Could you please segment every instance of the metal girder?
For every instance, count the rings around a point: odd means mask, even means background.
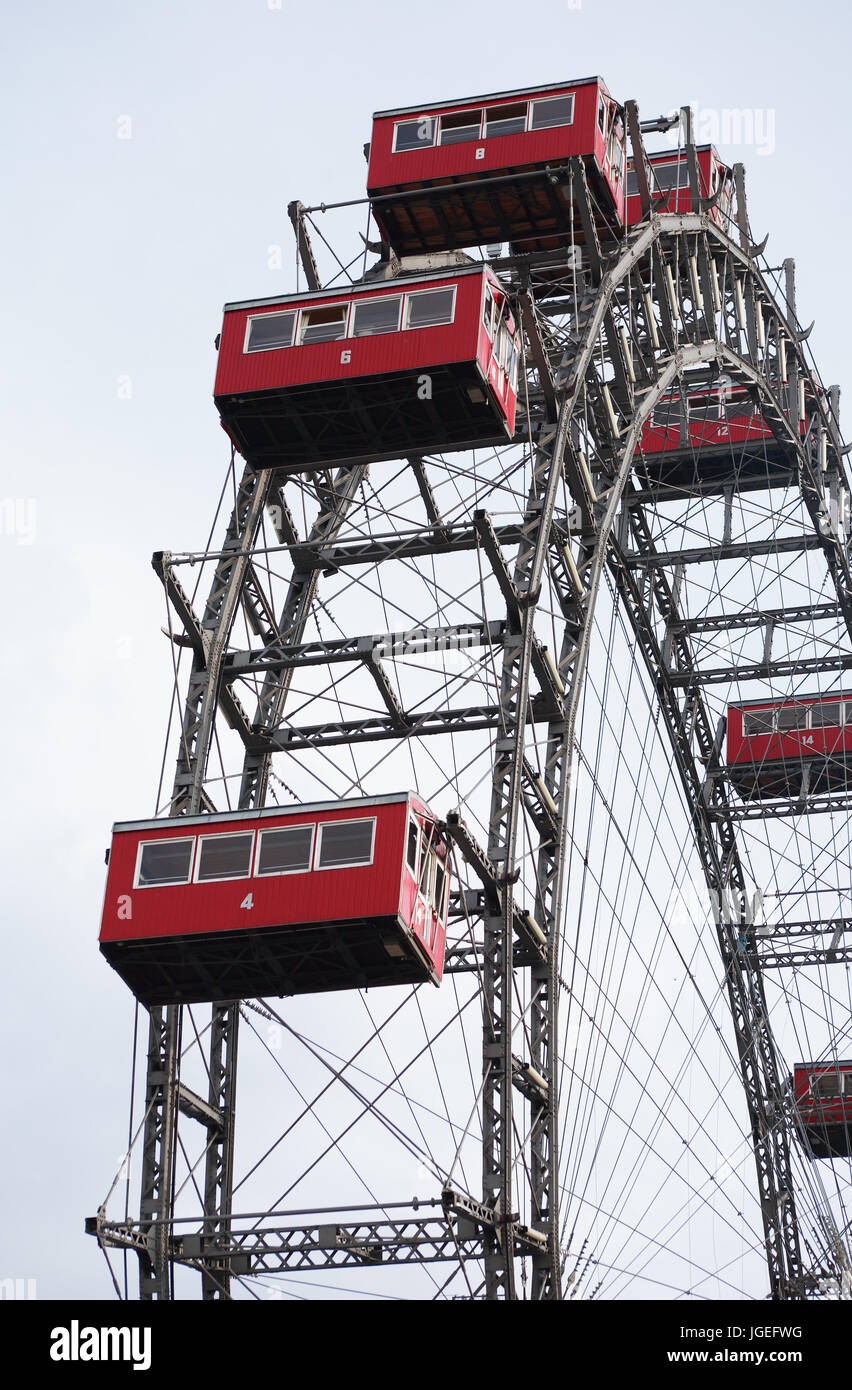
[[[259,650],[233,651],[225,660],[225,680],[231,680],[261,671],[277,671],[350,662],[355,663],[364,661],[366,653],[375,652],[383,659],[402,659],[428,652],[463,650],[501,645],[506,624],[498,619],[490,622],[474,622],[444,626],[413,628],[392,632],[291,644],[272,644]]]
[[[826,965],[852,962],[852,946],[834,948],[807,948],[785,952],[776,950],[757,952],[757,960],[761,969],[776,968],[800,968],[812,965]]]
[[[244,478],[203,622],[179,596],[171,570],[162,574],[195,655],[174,797],[176,808],[206,805],[203,783],[215,708],[234,720],[247,744],[240,807],[263,805],[272,752],[475,728],[496,728],[488,856],[459,832],[450,835],[483,884],[484,941],[474,952],[483,974],[483,1198],[463,1239],[485,1262],[488,1295],[513,1296],[515,1256],[533,1255],[533,1296],[557,1298],[562,1294],[558,1212],[555,1020],[567,778],[596,595],[604,564],[609,566],[653,678],[693,814],[693,824],[707,882],[745,890],[733,822],[780,811],[730,805],[722,773],[702,774],[713,763],[714,731],[696,686],[702,679],[689,644],[693,620],[683,618],[666,567],[822,548],[837,588],[839,612],[852,623],[849,557],[792,418],[792,391],[783,400],[772,385],[769,349],[757,363],[756,315],[773,303],[744,234],[739,248],[702,214],[649,216],[606,261],[598,248],[582,167],[571,172],[597,290],[580,303],[565,360],[550,388],[541,355],[542,406],[559,412],[557,427],[529,429],[536,452],[523,524],[495,528],[484,514],[450,526],[441,519],[421,460],[410,460],[430,524],[420,532],[349,538],[340,533],[365,471],[361,464],[341,469],[321,497],[321,516],[301,544],[288,508],[277,517],[276,533],[295,565],[287,599],[278,620],[262,602],[250,555],[264,506],[279,507],[268,479]],[[406,716],[376,662],[370,662],[387,715],[293,729],[282,727],[292,671],[300,665],[366,658],[353,644],[302,641],[323,571],[457,553],[476,547],[485,551],[507,607],[499,635],[503,661],[499,704]],[[626,527],[636,548],[628,555],[615,538],[614,524],[644,420],[674,380],[702,364],[728,369],[756,389],[775,437],[795,454],[814,533],[755,545],[732,543],[657,554],[642,504],[631,502]],[[204,1227],[194,1253],[169,1235],[179,1014],[152,1014],[142,1231],[131,1233],[151,1290],[167,1297],[169,1259],[188,1261],[205,1271],[205,1297],[221,1293],[238,1257],[248,1256],[253,1273],[267,1260],[338,1258],[363,1264],[416,1260],[459,1256],[459,1233],[447,1216],[403,1222],[342,1223],[333,1238],[305,1226],[241,1233],[228,1214],[228,1158],[221,1152],[207,1178]],[[786,1137],[772,1121],[780,1083],[759,970],[737,946],[732,924],[718,919],[717,929],[752,1128],[773,1295],[799,1298],[804,1287]],[[525,803],[538,833],[538,899],[528,915],[517,909],[513,894],[519,816]],[[224,1017],[218,1013],[223,1058],[207,1108],[194,1107],[213,1135],[233,1134],[235,1072]],[[529,1191],[533,1225],[524,1229],[512,1209],[514,1103],[529,1105]],[[566,621],[558,660],[551,663],[532,627],[545,568]],[[512,1054],[513,969],[531,963],[530,1061]],[[226,652],[237,602],[245,603],[256,630],[277,634],[261,653]],[[655,315],[633,341],[629,372],[614,314],[640,305],[647,285]],[[253,672],[265,674],[254,723],[231,703],[230,681]],[[718,263],[724,288],[721,339],[703,340]],[[526,762],[525,730],[532,721],[548,725],[540,770]],[[566,480],[583,521],[579,534],[557,513],[555,497]],[[794,337],[785,345],[798,377],[807,373]],[[836,456],[841,448],[835,425],[827,417],[822,423]],[[642,395],[632,390],[632,370],[650,384]],[[655,615],[667,632],[665,654],[654,632]],[[706,305],[683,309],[695,296],[695,273]],[[537,700],[530,693],[531,669],[543,688]],[[517,1085],[527,1068],[543,1083]],[[737,294],[745,296],[743,322],[738,323]],[[766,335],[777,354],[780,328]],[[683,704],[675,691],[692,686]]]
[[[397,738],[417,738],[457,732],[497,728],[501,726],[502,711],[500,705],[481,705],[451,709],[441,708],[424,712],[406,712],[404,730],[394,716],[376,715],[362,720],[342,721],[332,720],[318,725],[276,728],[263,735],[255,735],[254,747],[267,752],[283,751],[290,752],[309,747],[318,748]],[[549,710],[531,701],[527,717],[528,722],[545,722],[549,716]]]
[[[313,526],[304,551],[292,552],[295,567],[278,625],[278,631],[283,641],[300,644],[316,594],[324,556],[328,557],[367,470],[367,465],[357,463],[339,468],[329,490],[325,504]],[[242,809],[264,804],[269,773],[269,746],[261,743],[245,756],[239,802]],[[268,671],[258,700],[254,729],[267,729],[279,723],[290,689],[290,672],[286,671],[280,675]],[[316,559],[317,565],[302,563],[308,555]]]
[[[462,552],[476,548],[479,539],[475,530],[468,522],[425,528],[417,532],[401,533],[397,532],[364,540],[360,538],[343,541],[336,545],[310,538],[298,547],[289,547],[297,572],[306,573],[317,570],[332,573],[345,567],[364,565],[373,566],[389,560],[408,560]],[[493,528],[498,541],[503,546],[517,545],[521,536],[516,524]]]
[[[158,552],[153,556],[152,565],[163,583],[170,601],[183,624],[186,636],[193,650],[195,661],[199,669],[204,669],[212,642],[212,632],[204,627],[194,612],[192,602],[181,585],[169,562],[170,558],[167,552]],[[220,694],[220,707],[229,727],[237,731],[245,744],[251,733],[249,717],[236,696],[230,690],[222,690]]]
[[[736,628],[762,627],[770,622],[779,627],[807,621],[837,619],[842,617],[842,607],[836,603],[824,603],[808,607],[798,606],[779,607],[752,611],[739,611],[717,615],[676,619],[672,625],[678,631],[695,634],[717,631],[726,631]]]
[[[250,550],[262,521],[270,477],[245,471],[239,484],[224,547],[217,564],[203,620],[197,620],[190,603],[162,555],[155,556],[154,565],[183,621],[193,647],[193,662],[186,701],[170,814],[194,814],[211,804],[204,783],[217,706],[221,705],[226,718],[240,713],[240,731],[245,741],[248,722],[229,691],[221,699],[220,681],[226,647],[250,565]],[[168,1299],[171,1295],[167,1220],[171,1204],[180,1093],[178,1064],[182,1013],[176,1005],[150,1011],[140,1218],[150,1222],[148,1248],[140,1263],[140,1298]],[[235,1058],[237,1021],[232,1009],[213,1008],[209,1107],[220,1115],[220,1125],[210,1125],[205,1176],[205,1217],[209,1229],[227,1232],[222,1212],[229,1207],[233,1146],[233,1066],[220,1066],[222,1056]],[[203,1297],[217,1296],[206,1280],[203,1286]]]
[[[808,674],[852,669],[852,655],[835,652],[820,657],[779,659],[752,663],[744,662],[709,668],[697,667],[691,672],[669,672],[673,687],[691,688],[698,685],[756,680],[771,682],[787,676],[800,676]]]
[[[250,563],[250,551],[263,518],[269,484],[269,474],[258,474],[246,469],[238,485],[236,502],[229,525],[225,545],[219,557],[200,628],[207,636],[201,651],[195,651],[186,700],[180,741],[172,807],[172,814],[196,814],[201,807],[203,786],[217,705],[224,657]],[[176,591],[173,581],[170,586],[173,597]]]
[[[306,278],[308,289],[316,292],[322,288],[317,266],[310,240],[305,225],[305,217],[307,210],[300,201],[294,200],[288,206],[288,215],[293,226],[297,244],[298,253]]]
[[[777,538],[772,540],[739,542],[652,553],[629,553],[624,558],[626,565],[637,568],[660,568],[702,563],[714,564],[729,560],[751,559],[760,556],[804,552],[822,548],[820,539],[812,534],[803,534],[799,536]]]
[[[838,792],[812,793],[805,798],[799,797],[757,801],[752,804],[734,805],[728,807],[726,813],[732,821],[770,820],[805,815],[839,812],[852,814],[852,787]],[[710,810],[711,817],[718,813],[714,810]],[[720,768],[719,778],[723,774]]]
[[[140,1300],[167,1299],[171,1296],[171,1274],[168,1258],[168,1242],[177,1128],[178,1092],[177,1080],[181,1025],[181,1012],[176,1006],[165,1010],[157,1008],[150,1010],[140,1204]]]
[[[440,534],[445,530],[439,507],[429,480],[423,458],[414,456],[409,458],[409,462],[415,477],[424,505],[430,526],[436,528]]]
[[[229,1246],[231,1235],[230,1214],[233,1184],[237,1059],[239,1028],[239,1004],[213,1005],[212,1013],[208,1068],[209,1074],[208,1112],[219,1118],[216,1127],[207,1119],[210,1130],[205,1160],[204,1221],[204,1238],[208,1243]],[[207,1301],[228,1297],[231,1268],[227,1265],[214,1277],[205,1269],[202,1280],[202,1298]]]

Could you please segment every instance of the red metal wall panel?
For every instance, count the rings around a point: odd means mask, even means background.
[[[730,765],[743,765],[791,762],[798,763],[805,759],[852,754],[852,725],[847,724],[843,729],[827,728],[801,729],[748,736],[743,736],[743,713],[741,707],[732,707],[728,709],[727,732],[727,760]],[[769,701],[764,704],[749,704],[748,709],[773,709],[781,705],[794,703],[806,705],[834,702],[842,696],[804,699],[798,701]]]
[[[597,124],[598,82],[580,85],[568,83],[559,88],[485,101],[470,100],[430,109],[426,112],[430,117],[457,112],[510,105],[515,102],[574,93],[573,121],[571,125],[510,135],[500,135],[452,144],[398,152],[393,151],[394,126],[399,120],[415,120],[418,112],[374,117],[367,182],[370,197],[381,189],[429,180],[443,181],[468,176],[493,175],[505,169],[541,164],[575,155],[595,155],[602,169],[605,155],[604,138]],[[476,159],[479,148],[484,153]]]
[[[419,280],[396,281],[335,297],[283,297],[254,308],[227,309],[221,337],[214,390],[217,397],[304,384],[419,369],[447,363],[472,361],[476,358],[483,284],[487,271]],[[455,315],[452,324],[342,339],[333,342],[244,353],[247,318],[296,306],[301,309],[413,292],[422,289],[436,289],[456,285]]]
[[[812,1078],[847,1073],[847,1086],[852,1068],[852,1062],[801,1064],[794,1067],[794,1094],[799,1112],[806,1125],[852,1125],[852,1096],[824,1097],[812,1095],[810,1088]]]
[[[680,160],[681,168],[679,177],[683,186],[671,190],[665,202],[654,203],[654,211],[658,213],[681,213],[693,211],[689,186],[688,170],[685,153],[681,152]],[[701,198],[709,197],[712,184],[711,172],[714,166],[721,181],[730,174],[730,170],[721,160],[713,147],[705,147],[696,150],[699,175],[699,187]],[[627,195],[625,203],[625,221],[627,226],[633,226],[641,220],[641,202],[638,192]],[[709,216],[727,230],[727,219],[723,205],[724,199],[720,198],[719,203],[709,210]],[[652,156],[649,161],[652,167],[669,163],[677,159],[677,150],[670,153]]]
[[[163,821],[162,830],[116,830],[111,851],[100,940],[107,941],[131,940],[307,922],[327,922],[364,917],[395,916],[398,910],[407,801],[370,807],[354,807],[321,813],[297,810],[261,819],[236,816],[211,823],[209,827]],[[315,824],[377,817],[372,865],[288,874],[242,877],[237,879],[172,886],[133,887],[138,847],[141,841],[177,839],[249,829],[268,830],[287,825]],[[249,893],[252,899],[251,908],[240,907]]]

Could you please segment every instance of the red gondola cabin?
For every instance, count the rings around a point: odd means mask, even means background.
[[[624,208],[624,125],[622,113],[599,76],[540,88],[515,90],[464,100],[378,112],[374,117],[368,169],[368,192],[380,231],[398,255],[558,235],[568,242],[575,214],[568,187],[567,162],[572,156],[582,158],[591,189],[600,236],[608,241],[622,232]],[[573,238],[583,239],[577,222]]]
[[[852,1061],[800,1063],[794,1067],[793,1086],[795,1101],[809,1155],[815,1158],[833,1158],[852,1155]]]
[[[649,180],[653,211],[657,213],[679,213],[702,210],[692,207],[687,159],[683,151],[672,150],[648,155]],[[708,210],[709,216],[729,234],[733,194],[733,178],[731,169],[724,164],[714,146],[706,145],[696,148],[700,197],[704,200],[715,196],[715,202]],[[641,220],[641,204],[636,173],[631,159],[627,166],[626,189],[626,226],[633,226]]]
[[[642,429],[641,444],[644,467],[652,484],[693,491],[697,481],[707,491],[735,483],[739,490],[790,486],[795,478],[796,461],[791,451],[779,445],[771,429],[745,386],[734,383],[730,377],[722,376],[701,391],[671,393],[660,400]],[[803,420],[799,430],[804,435],[807,424]]]
[[[335,290],[225,305],[214,394],[224,427],[250,466],[296,471],[351,459],[371,460],[503,444],[514,434],[519,358],[518,334],[504,291],[488,269],[480,264],[416,278],[403,277]]]
[[[368,799],[124,824],[114,826],[100,939],[100,950],[141,1002],[147,1006],[350,989],[442,980],[449,886],[446,844],[433,812],[412,793],[401,793]]]
[[[812,695],[784,701],[762,701],[729,708],[727,720],[727,766],[731,782],[745,799],[779,796],[792,796],[847,788],[852,780],[852,694],[827,696]]]

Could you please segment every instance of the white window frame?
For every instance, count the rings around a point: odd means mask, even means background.
[[[436,865],[434,877],[435,887],[437,886],[437,869],[440,867],[444,875],[444,880],[442,888],[443,903],[434,902],[432,907],[439,926],[446,928],[448,915],[449,886],[450,880],[448,856],[442,861],[436,857]],[[432,945],[434,946],[434,935]]]
[[[435,855],[432,846],[432,831],[427,835],[425,828],[421,826],[421,834],[420,853],[418,862],[417,893],[428,910],[434,910]],[[426,891],[421,887],[421,881],[424,864],[424,852],[426,857],[428,872]]]
[[[493,106],[486,106],[483,110],[482,139],[504,138],[500,135],[488,135],[488,117],[490,111],[497,111],[508,106],[526,106],[526,111],[523,131],[511,132],[516,135],[523,133],[529,133],[531,117],[532,100],[523,101],[519,100],[515,102],[505,101]],[[573,102],[572,104],[572,124],[573,122]]]
[[[494,290],[488,280],[485,278],[480,318],[489,340],[492,342],[497,299]],[[486,322],[485,313],[486,306],[490,306],[490,312],[488,322]]]
[[[197,845],[192,883],[211,884],[236,881],[242,882],[253,877],[252,868],[254,863],[256,834],[255,830],[237,830],[239,831],[205,834],[197,836]],[[232,838],[250,835],[252,841],[248,857],[249,868],[245,874],[237,874],[203,879],[199,877],[202,855],[201,844],[205,840]]]
[[[445,117],[459,117],[479,111],[479,134],[468,137],[470,141],[482,139],[485,122],[485,107],[479,107],[445,112],[441,113],[437,119],[437,139],[434,145],[438,148],[443,147],[441,137],[443,133],[443,121]],[[467,141],[452,141],[448,144],[465,143]]]
[[[294,336],[293,347],[312,346],[325,346],[330,343],[342,341],[348,337],[349,319],[353,301],[349,300],[325,304],[317,304],[306,306],[299,311],[298,322]],[[302,338],[302,328],[304,316],[317,310],[334,309],[344,307],[347,311],[344,317],[344,332],[341,338],[328,339],[321,343],[303,343]]]
[[[266,827],[257,831],[255,841],[253,860],[253,869],[251,877],[264,878],[312,872],[316,841],[316,822],[310,823],[289,824]],[[289,869],[278,869],[262,871],[260,867],[261,843],[264,834],[272,834],[287,830],[303,830],[310,829],[311,837],[307,864],[305,868]]]
[[[196,855],[197,836],[180,836],[141,840],[138,844],[133,883],[133,889],[162,888],[184,886],[193,882],[193,874]],[[141,858],[146,845],[176,842],[181,843],[187,841],[191,842],[192,850],[190,855],[189,874],[185,879],[154,883],[140,883]]]
[[[347,321],[345,338],[357,339],[382,336],[387,333],[399,332],[405,308],[406,295],[400,291],[383,295],[373,295],[351,301],[350,311]],[[356,308],[366,304],[380,302],[386,299],[394,299],[398,299],[398,307],[397,325],[395,329],[384,329],[377,333],[364,334],[358,335],[354,332]]]
[[[437,147],[437,137],[439,129],[439,116],[430,116],[427,112],[421,115],[394,122],[394,128],[391,153],[409,154],[419,150],[428,149]],[[433,127],[433,138],[431,143],[422,142],[408,150],[398,150],[397,145],[397,131],[404,124],[416,124],[424,120],[431,120]]]
[[[850,1093],[849,1083],[850,1073],[845,1069],[833,1069],[812,1073],[810,1078],[809,1087],[810,1099],[818,1102],[835,1103],[844,1100]],[[834,1095],[820,1094],[813,1088],[827,1078],[838,1083],[838,1093]]]
[[[435,286],[422,290],[406,293],[402,319],[404,331],[421,331],[426,328],[448,327],[455,322],[455,314],[458,285],[454,283],[449,285]],[[452,290],[452,305],[450,318],[441,323],[412,328],[409,321],[410,317],[410,301],[421,295]]]
[[[264,314],[251,314],[247,316],[243,351],[244,355],[262,352],[288,350],[297,344],[300,317],[298,309],[284,309]],[[293,339],[289,347],[274,347],[266,346],[253,348],[249,346],[252,324],[261,319],[267,319],[284,316],[292,313],[294,319],[293,330]]]
[[[315,838],[314,871],[338,871],[371,866],[374,862],[375,854],[376,830],[377,818],[373,817],[353,817],[340,820],[321,822],[317,826],[318,832]],[[327,826],[337,826],[349,822],[368,823],[372,825],[370,860],[364,860],[342,864],[322,865],[321,860],[323,832]]]
[[[744,709],[741,711],[742,719],[742,737],[748,739],[773,736],[778,732],[777,725],[777,706],[768,706],[764,707],[756,707],[752,709]],[[772,727],[768,730],[751,733],[747,732],[746,727],[746,722],[749,715],[753,713],[762,713],[768,710],[772,716]]]
[[[573,126],[576,107],[576,93],[571,91],[545,96],[533,97],[529,99],[528,120],[528,131],[537,134],[541,134],[547,131]],[[556,124],[537,128],[533,128],[533,109],[536,102],[542,102],[560,100],[569,98],[571,102],[570,120]]]
[[[846,706],[848,702],[839,696],[837,697],[827,697],[823,700],[812,702],[809,707],[808,718],[808,728],[822,731],[829,730],[842,730],[846,724]],[[840,707],[841,714],[839,723],[829,725],[823,724],[813,725],[812,713],[815,708],[833,703]]]
[[[404,869],[412,876],[416,890],[419,883],[419,874],[422,834],[421,823],[413,813],[409,813],[406,831],[404,858]],[[415,830],[416,838],[415,865],[413,869],[408,861],[408,852],[409,836],[411,827]]]

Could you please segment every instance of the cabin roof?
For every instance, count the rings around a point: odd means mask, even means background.
[[[462,97],[415,106],[383,110],[374,113],[373,119],[419,114],[431,111],[440,111],[449,107],[462,106],[472,107],[492,101],[513,98],[529,97],[549,92],[559,92],[591,84],[601,84],[609,96],[607,86],[599,76],[592,76],[581,79],[568,79],[564,81],[540,86],[533,85],[522,88],[466,97]]]
[[[485,261],[468,265],[452,266],[433,271],[419,272],[409,275],[322,290],[309,290],[293,294],[280,294],[253,300],[228,302],[224,305],[223,312],[279,305],[300,304],[304,302],[326,299],[333,301],[349,301],[363,294],[391,293],[395,289],[400,293],[408,292],[414,287],[439,280],[453,280],[466,275],[487,273],[493,279]]]
[[[279,805],[247,810],[236,810],[182,817],[163,817],[146,820],[114,823],[113,833],[132,832],[143,830],[172,830],[185,827],[209,826],[227,822],[241,821],[252,822],[283,815],[298,814],[314,814],[340,810],[357,810],[406,802],[412,797],[428,809],[427,803],[416,792],[402,791],[368,798],[356,798],[304,804]]]
[[[852,700],[852,691],[842,691],[829,693],[811,692],[778,698],[766,698],[745,702],[739,702],[730,705],[728,709],[736,709],[741,710],[759,708],[772,708],[811,702],[818,702],[831,703],[842,700]]]

